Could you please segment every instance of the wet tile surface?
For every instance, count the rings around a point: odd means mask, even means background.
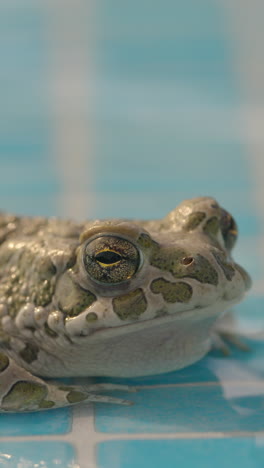
[[[23,414],[0,414],[0,437],[15,436],[24,436],[47,435],[66,434],[71,430],[72,422],[72,410],[63,408],[63,409],[54,410],[50,412],[43,412]]]
[[[147,468],[159,468],[163,466],[176,466],[181,465],[194,466],[198,468],[211,468],[212,464],[216,468],[239,466],[242,468],[262,468],[264,461],[264,442],[262,437],[256,440],[250,438],[246,438],[242,441],[238,438],[229,438],[231,439],[213,440],[143,440],[104,442],[97,447],[98,459],[98,468],[113,468],[117,466],[124,468],[132,468],[136,466],[141,466]]]

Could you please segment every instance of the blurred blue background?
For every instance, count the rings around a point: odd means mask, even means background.
[[[223,1],[209,0],[177,2],[170,0],[138,1],[128,4],[119,0],[88,2],[78,0],[74,8],[72,1],[36,3],[32,0],[4,2],[0,6],[0,51],[1,61],[0,84],[0,182],[1,208],[19,213],[69,216],[79,218],[94,216],[159,217],[174,207],[183,198],[206,194],[213,195],[238,216],[252,216],[246,228],[255,230],[257,221],[253,218],[256,211],[251,194],[254,189],[254,166],[241,116],[246,104],[245,77],[240,75],[237,50],[237,37],[232,36],[232,8],[228,8]]]
[[[263,147],[264,72],[263,59],[263,4],[258,0],[184,0],[136,0],[129,2],[118,0],[47,0],[41,3],[30,0],[1,0],[0,10],[0,209],[20,214],[58,216],[80,219],[94,217],[161,218],[183,199],[201,195],[215,196],[237,219],[242,234],[235,255],[252,275],[254,282],[251,298],[242,311],[259,318],[263,313],[263,222],[264,170]],[[206,360],[179,374],[150,381],[149,385],[187,383],[189,391],[170,389],[170,397],[161,398],[167,389],[139,392],[136,412],[99,407],[95,409],[95,429],[93,415],[88,411],[60,411],[35,417],[28,415],[0,416],[0,462],[7,467],[55,466],[112,468],[138,466],[155,468],[184,460],[186,466],[212,466],[211,460],[220,460],[224,466],[262,467],[264,462],[263,435],[263,344],[257,344],[250,359],[240,354],[223,366],[224,374],[253,385],[246,398],[229,402],[223,385],[221,361]],[[106,433],[137,434],[140,441],[109,442]],[[145,432],[158,440],[158,454],[148,459],[153,442],[144,443]],[[189,411],[177,407],[179,392],[188,395]],[[164,432],[182,440],[164,440]],[[205,396],[199,382],[206,386]],[[208,440],[204,440],[206,428]]]

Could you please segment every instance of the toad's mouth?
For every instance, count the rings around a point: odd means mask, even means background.
[[[146,319],[139,322],[128,323],[109,328],[101,328],[94,330],[94,335],[100,335],[100,339],[102,336],[102,334],[106,333],[108,337],[112,335],[117,336],[118,334],[129,333],[133,333],[140,330],[148,329],[152,327],[158,327],[162,325],[169,324],[173,322],[185,320],[193,318],[197,315],[197,309],[203,310],[205,308],[197,306],[190,309],[184,310],[176,314],[172,314],[160,317],[154,317],[150,319]]]
[[[209,320],[213,322],[221,315],[225,312],[229,310],[232,305],[238,302],[242,298],[234,300],[233,302],[222,300],[218,302],[217,307],[215,304],[207,306],[192,306],[192,308],[183,310],[175,314],[167,315],[125,324],[112,327],[102,327],[91,330],[87,333],[75,334],[74,340],[83,341],[88,338],[90,343],[118,337],[118,336],[144,332],[144,330],[148,330],[152,328],[167,327],[171,325],[181,327],[188,327],[188,322],[192,328],[197,322],[197,325],[204,320]]]

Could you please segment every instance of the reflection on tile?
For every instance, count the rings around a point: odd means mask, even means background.
[[[75,466],[76,460],[75,452],[73,446],[67,443],[59,442],[46,442],[33,441],[29,442],[24,442],[20,443],[16,442],[0,442],[0,466],[6,468],[29,468],[33,467],[54,468],[72,468]]]
[[[0,414],[0,436],[20,436],[41,435],[64,434],[71,430],[72,418],[72,410],[69,408],[60,409],[40,412],[16,414]]]
[[[242,440],[237,438],[229,439],[187,440],[149,440],[115,441],[105,442],[98,445],[97,450],[98,468],[154,468],[179,466],[201,468],[233,468],[237,466],[240,468],[263,468],[264,464],[264,438],[246,438]]]
[[[245,383],[226,383],[222,387],[218,385],[197,385],[163,388],[151,388],[143,390],[129,398],[136,403],[133,407],[123,407],[97,405],[95,410],[96,424],[96,429],[101,432],[114,433],[181,433],[231,431],[264,431],[264,382],[258,386]]]

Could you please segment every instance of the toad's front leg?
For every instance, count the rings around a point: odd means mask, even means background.
[[[129,401],[107,396],[98,395],[95,391],[116,390],[134,391],[133,387],[111,384],[93,384],[82,387],[72,385],[68,386],[58,383],[49,383],[40,378],[33,375],[21,367],[1,349],[0,354],[0,412],[26,412],[43,410],[68,406],[83,402],[102,402],[126,405],[131,405]]]

